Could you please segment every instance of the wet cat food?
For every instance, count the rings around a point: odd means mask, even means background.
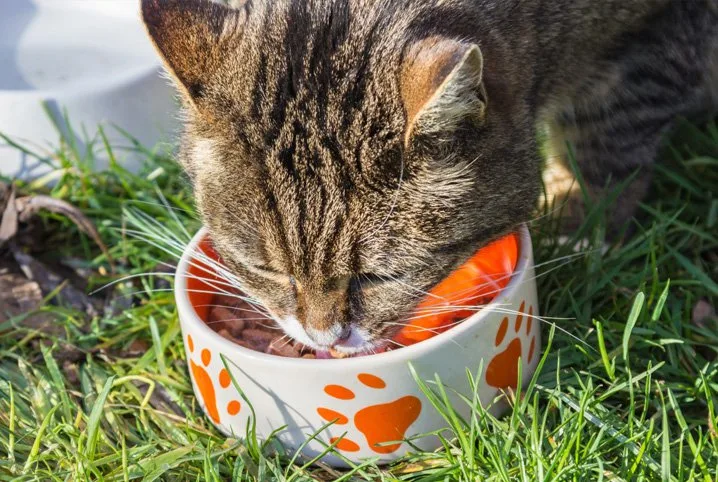
[[[250,304],[238,297],[230,295],[216,295],[211,306],[209,307],[207,325],[223,337],[241,346],[257,351],[287,357],[300,358],[315,358],[315,354],[307,347],[286,336],[276,323]]]

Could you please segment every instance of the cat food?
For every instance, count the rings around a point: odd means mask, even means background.
[[[518,237],[513,233],[482,248],[468,261],[435,287],[427,297],[417,306],[412,320],[393,338],[398,346],[407,346],[430,338],[454,326],[470,316],[487,304],[506,286],[516,266],[518,255]],[[285,335],[282,329],[272,320],[264,315],[262,311],[235,295],[215,295],[209,307],[207,325],[224,338],[249,349],[279,356],[297,358],[343,358],[349,355],[333,350],[326,352],[317,352]]]
[[[268,318],[244,300],[232,295],[216,295],[208,313],[207,325],[223,337],[241,346],[257,351],[287,357],[300,358],[315,358],[315,354],[308,347],[296,342],[284,334],[282,330],[272,319]]]

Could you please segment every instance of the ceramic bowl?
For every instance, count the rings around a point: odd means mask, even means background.
[[[522,384],[529,380],[537,365],[541,345],[531,240],[527,228],[521,227],[519,234],[519,255],[516,268],[509,283],[490,305],[454,327],[429,339],[407,347],[368,356],[339,359],[320,359],[286,358],[250,350],[221,337],[204,323],[213,290],[199,278],[206,276],[195,257],[198,249],[204,250],[209,243],[205,230],[198,232],[186,249],[177,269],[175,295],[190,374],[195,394],[207,416],[217,428],[228,436],[243,438],[253,417],[259,439],[265,439],[275,432],[280,441],[290,450],[297,449],[328,422],[335,421],[301,449],[303,454],[312,457],[322,453],[329,444],[336,443],[336,453],[324,455],[324,461],[335,466],[346,466],[346,461],[358,462],[373,457],[380,463],[389,462],[413,450],[405,439],[423,450],[432,450],[441,446],[436,436],[414,437],[446,428],[446,422],[429,403],[410,371],[410,363],[420,379],[427,380],[439,376],[457,412],[466,417],[471,411],[458,394],[471,398],[474,394],[467,376],[467,369],[476,374],[484,364],[476,392],[481,402],[497,415],[506,404],[493,403],[502,390],[516,386],[518,375],[518,358],[522,360]]]
[[[0,5],[0,132],[40,156],[40,160],[27,154],[0,139],[0,173],[10,177],[31,178],[45,173],[51,168],[41,161],[58,143],[58,128],[64,137],[75,143],[81,153],[85,152],[87,137],[95,137],[98,125],[103,124],[117,158],[126,168],[133,169],[140,163],[140,154],[121,149],[132,145],[114,126],[124,129],[149,149],[158,143],[171,140],[175,129],[176,105],[173,91],[168,81],[160,76],[160,60],[147,37],[138,12],[139,1],[93,0],[4,0]],[[108,158],[102,148],[102,142],[97,142],[96,157],[100,164],[107,164]],[[71,125],[65,123],[66,114]]]

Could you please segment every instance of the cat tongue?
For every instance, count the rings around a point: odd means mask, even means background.
[[[333,358],[329,352],[330,351],[320,351],[318,350],[314,352],[317,359],[329,359]]]

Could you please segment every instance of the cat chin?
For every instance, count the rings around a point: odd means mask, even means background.
[[[368,334],[360,328],[353,328],[349,338],[340,345],[336,345],[333,349],[341,353],[353,356],[368,355],[383,352],[386,348],[389,342],[382,342],[369,339]]]
[[[334,349],[340,352],[350,354],[355,354],[372,347],[372,345],[369,341],[366,333],[360,328],[352,326],[351,328],[349,337],[340,344],[336,345]]]
[[[291,337],[295,340],[309,347],[319,353],[325,353],[332,349],[344,354],[352,356],[365,355],[382,352],[386,347],[386,343],[380,343],[372,341],[366,331],[361,328],[356,327],[352,327],[349,337],[339,345],[333,347],[323,346],[318,344],[308,336],[301,324],[296,317],[290,315],[280,318],[275,318],[282,329]]]
[[[347,347],[339,345],[333,348],[335,351],[351,356],[359,356],[370,355],[383,352],[386,348],[386,345],[382,344],[367,343],[362,346],[358,347]]]

